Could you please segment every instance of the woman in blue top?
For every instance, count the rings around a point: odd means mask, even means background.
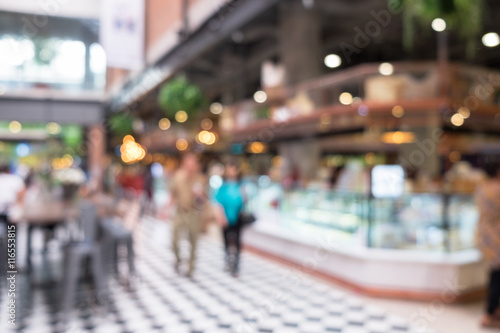
[[[244,204],[244,200],[240,180],[240,172],[239,167],[236,162],[230,162],[226,164],[223,184],[219,189],[215,196],[215,200],[223,208],[225,220],[223,231],[226,259],[226,264],[233,275],[237,275],[239,267],[239,259],[241,247],[240,238],[241,230],[241,226],[239,222],[239,216]],[[235,250],[233,256],[231,256],[230,249],[231,245],[234,245]]]

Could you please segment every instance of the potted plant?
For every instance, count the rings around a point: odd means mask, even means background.
[[[109,127],[113,134],[114,135],[121,138],[125,136],[133,133],[133,124],[134,118],[130,115],[123,112],[119,112],[121,113],[116,113],[112,115],[109,119]]]
[[[53,178],[55,182],[61,185],[62,189],[62,196],[63,200],[72,200],[75,196],[80,186],[85,182],[86,178],[85,173],[80,168],[70,167],[72,168],[61,169],[53,172]]]
[[[158,94],[158,104],[164,112],[167,117],[171,119],[175,119],[175,114],[179,111],[186,111],[189,120],[194,118],[202,109],[205,104],[205,99],[203,94],[199,87],[189,82],[185,76],[179,76],[168,82],[161,87]]]
[[[484,8],[484,0],[389,0],[392,6],[403,9],[403,44],[408,49],[412,48],[414,40],[416,24],[421,24],[428,27],[434,19],[441,18],[445,20],[449,29],[457,31],[461,37],[467,41],[467,54],[470,58],[474,53],[476,42],[481,31],[482,27]]]

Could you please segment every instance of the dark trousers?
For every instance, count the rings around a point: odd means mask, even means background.
[[[7,239],[9,221],[6,214],[0,214],[0,271],[0,276],[4,276],[7,271],[9,270],[7,264],[8,266],[8,237]],[[0,281],[0,285],[2,284]]]
[[[228,226],[223,229],[224,241],[226,256],[226,260],[230,261],[229,260],[229,256],[230,254],[229,250],[232,245],[235,249],[235,260],[233,264],[233,270],[237,270],[239,263],[239,258],[241,250],[241,243],[240,239],[241,233],[241,225],[235,225],[233,226]]]
[[[492,269],[490,273],[489,287],[488,290],[487,308],[487,312],[489,315],[493,315],[497,309],[499,305],[500,301],[500,269]]]
[[[5,225],[6,228],[9,222],[8,219],[8,216],[6,214],[0,213],[0,228],[1,226],[1,225]]]

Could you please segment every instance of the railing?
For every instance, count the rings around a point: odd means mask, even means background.
[[[500,72],[490,70],[485,68],[463,64],[451,63],[447,66],[445,79],[440,76],[437,62],[399,62],[391,64],[393,71],[390,75],[382,75],[379,71],[380,64],[365,64],[338,71],[332,74],[309,80],[289,89],[282,88],[270,89],[268,93],[269,104],[258,104],[252,101],[244,101],[230,107],[234,116],[233,121],[237,128],[244,127],[263,119],[267,119],[267,112],[261,111],[271,105],[285,107],[288,119],[309,114],[344,104],[361,105],[365,103],[395,103],[445,99],[464,105],[470,104],[499,105],[500,101],[496,99],[497,93],[500,89]],[[347,97],[342,104],[339,98],[342,93],[348,93]],[[446,83],[443,93],[440,88],[442,82]],[[351,102],[349,95],[353,98]]]

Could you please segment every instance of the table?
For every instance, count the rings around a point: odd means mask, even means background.
[[[32,267],[31,256],[32,244],[31,240],[33,231],[37,228],[46,230],[55,228],[56,226],[64,224],[70,219],[74,219],[79,216],[77,204],[71,202],[55,201],[49,202],[41,202],[15,207],[10,216],[10,223],[15,224],[26,223],[28,227],[27,250],[27,271],[31,273]]]

